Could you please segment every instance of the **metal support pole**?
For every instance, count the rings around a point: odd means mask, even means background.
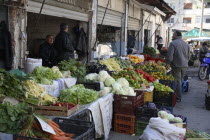
[[[199,37],[202,37],[203,26],[203,22],[204,12],[204,0],[202,0],[202,10],[201,23],[200,30]]]

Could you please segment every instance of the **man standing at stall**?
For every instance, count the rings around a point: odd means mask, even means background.
[[[44,43],[40,45],[39,54],[42,59],[42,65],[48,67],[52,67],[56,65],[57,64],[56,61],[56,53],[55,49],[54,49],[52,44],[53,44],[54,39],[52,35],[48,35],[47,34],[46,39]]]
[[[188,67],[188,63],[190,58],[190,47],[187,43],[182,40],[182,35],[180,31],[175,31],[173,35],[173,41],[170,43],[166,60],[166,63],[170,64],[170,65],[172,69],[172,75],[175,77],[176,87],[175,93],[177,93],[177,102],[181,102],[182,92],[182,82],[185,75],[185,73]]]
[[[60,32],[56,37],[54,43],[54,47],[57,53],[57,61],[58,63],[64,60],[66,60],[73,59],[74,57],[74,49],[72,43],[72,41],[69,34],[67,33],[68,31],[68,25],[66,23],[62,23],[60,26]]]

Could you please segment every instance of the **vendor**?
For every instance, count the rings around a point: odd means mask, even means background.
[[[56,53],[55,49],[54,49],[52,44],[53,44],[54,39],[52,35],[47,35],[46,38],[45,42],[40,46],[40,48],[39,52],[40,56],[42,59],[42,65],[48,67],[52,67],[56,65],[57,64],[56,61]]]

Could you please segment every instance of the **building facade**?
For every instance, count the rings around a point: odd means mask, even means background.
[[[202,7],[202,0],[165,0],[168,4],[171,7],[176,11],[176,15],[173,15],[167,22],[168,24],[171,29],[177,29],[187,31],[191,30],[195,28],[200,28],[201,23]],[[210,0],[204,0],[205,5],[203,23],[203,29],[209,29],[210,25]]]
[[[38,58],[39,56],[38,52],[40,44],[45,40],[46,35],[50,34],[54,36],[59,32],[59,27],[60,23],[64,22],[68,24],[70,28],[69,34],[70,34],[73,40],[77,40],[77,34],[79,29],[83,28],[87,36],[88,52],[89,58],[93,57],[93,52],[97,52],[97,44],[108,44],[111,48],[118,56],[127,55],[127,42],[128,34],[135,37],[135,48],[141,53],[144,46],[156,47],[156,40],[155,36],[158,35],[162,36],[163,38],[167,38],[168,33],[167,32],[168,28],[166,20],[175,13],[168,5],[160,0],[134,0],[45,0],[45,4],[42,0],[0,0],[1,3],[0,8],[0,20],[5,20],[7,23],[13,39],[15,42],[15,46],[13,47],[14,57],[13,68],[19,68],[24,69],[25,63],[27,57]]]

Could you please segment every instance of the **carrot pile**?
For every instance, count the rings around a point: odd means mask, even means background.
[[[73,140],[70,138],[74,137],[74,134],[71,134],[63,132],[58,125],[54,122],[50,120],[48,120],[48,124],[53,128],[56,133],[56,135],[50,134],[50,139],[53,140]]]
[[[37,120],[33,120],[29,130],[29,127],[20,133],[20,136],[36,138],[48,139],[53,140],[73,140],[74,134],[71,134],[63,132],[60,128],[59,125],[58,125],[54,122],[52,120],[46,119],[45,121],[52,127],[56,134],[56,135],[45,132],[42,130],[41,126]],[[26,138],[19,138],[21,137],[17,138],[17,140],[26,140]]]

